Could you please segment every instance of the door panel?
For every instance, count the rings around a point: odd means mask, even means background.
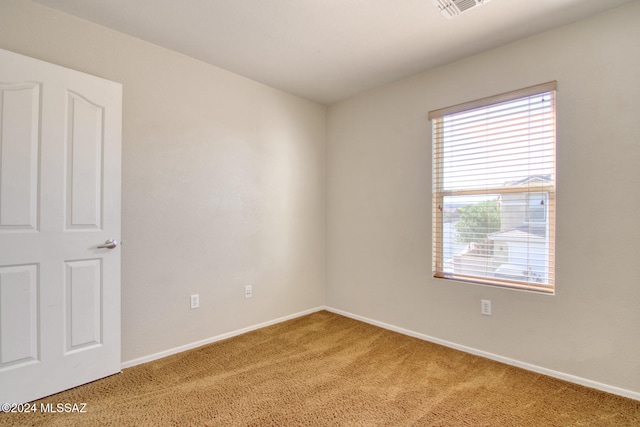
[[[67,352],[79,351],[85,348],[101,344],[102,316],[101,308],[102,304],[102,286],[101,273],[102,267],[100,258],[95,260],[73,261],[66,263],[66,316],[65,320],[66,326],[66,335],[65,339]]]
[[[66,190],[67,206],[67,227],[71,229],[101,229],[102,148],[103,125],[102,120],[104,112],[102,107],[94,104],[75,93],[69,92],[67,101],[69,106],[66,148],[68,154],[67,163],[67,186]]]
[[[26,402],[113,374],[120,371],[120,248],[100,250],[99,245],[110,239],[120,240],[121,87],[115,83],[6,51],[0,50],[0,285],[0,402]]]
[[[17,367],[21,364],[29,363],[38,359],[38,315],[37,311],[38,299],[38,276],[37,265],[29,265],[6,267],[0,268],[0,368],[9,367]]]
[[[37,217],[38,155],[40,119],[40,86],[34,83],[29,84],[0,84],[0,232],[10,230],[35,230]]]

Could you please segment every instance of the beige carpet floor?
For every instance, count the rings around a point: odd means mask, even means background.
[[[49,426],[384,426],[640,426],[640,402],[576,385],[405,336],[328,312],[322,311],[159,360],[127,369],[123,373],[45,398],[35,403],[86,403],[85,413],[65,414],[0,414],[0,425]]]

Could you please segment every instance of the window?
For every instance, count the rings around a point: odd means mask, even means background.
[[[555,104],[556,82],[551,82],[508,93],[430,112],[433,132],[433,271],[435,277],[552,293],[554,289],[555,271],[555,155],[556,151]]]

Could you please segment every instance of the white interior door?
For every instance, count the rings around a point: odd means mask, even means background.
[[[120,371],[120,248],[97,248],[108,239],[120,240],[121,85],[0,49],[0,402],[23,403],[110,375]]]

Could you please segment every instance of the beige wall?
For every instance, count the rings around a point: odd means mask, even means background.
[[[640,24],[640,1],[625,7],[388,85],[328,108],[327,189],[327,305],[350,313],[493,354],[630,391],[640,392],[640,192]],[[558,80],[557,292],[555,297],[435,279],[431,278],[431,135],[427,112],[435,109],[552,80]],[[493,317],[480,315],[480,298],[493,300]]]
[[[324,284],[325,108],[195,60],[26,1],[2,0],[0,7],[0,47],[9,50],[123,83],[123,145],[122,318],[123,358],[124,362],[324,305]],[[189,310],[189,294],[199,293],[201,308]],[[248,301],[243,298],[244,284],[254,285],[254,297]]]

